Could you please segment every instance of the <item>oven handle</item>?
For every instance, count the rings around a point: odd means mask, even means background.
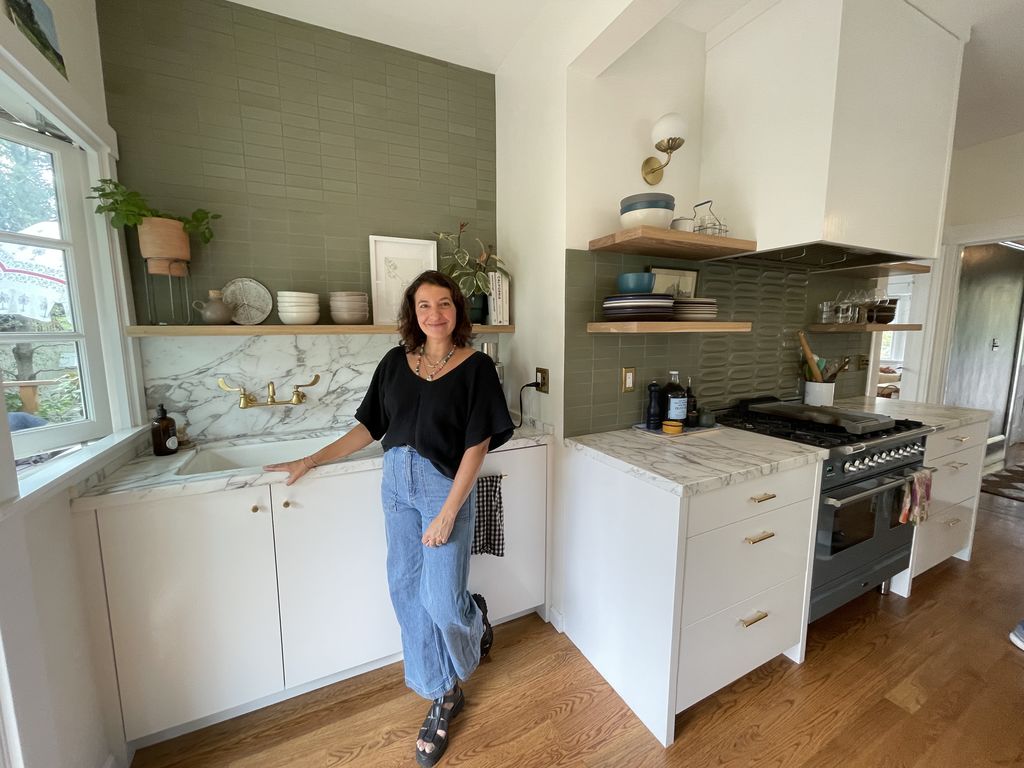
[[[907,483],[909,478],[904,478],[894,479],[875,488],[870,490],[864,491],[842,499],[836,499],[832,497],[825,497],[820,501],[824,504],[838,509],[848,505],[879,494]]]

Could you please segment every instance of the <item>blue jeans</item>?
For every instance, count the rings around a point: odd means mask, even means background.
[[[409,446],[388,449],[384,456],[382,495],[387,543],[387,570],[390,595],[401,630],[406,685],[426,699],[436,699],[452,688],[457,679],[466,680],[479,663],[483,628],[482,615],[467,589],[475,510],[474,500],[475,488],[458,512],[449,540],[441,547],[426,547],[420,539],[444,503],[453,483]]]

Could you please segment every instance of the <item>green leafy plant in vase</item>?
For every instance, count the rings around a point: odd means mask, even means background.
[[[137,192],[112,179],[100,179],[98,185],[91,187],[93,194],[86,198],[99,200],[94,212],[111,214],[110,225],[116,229],[134,225],[138,230],[140,251],[147,264],[147,271],[151,274],[169,274],[173,276],[187,275],[187,263],[191,257],[188,235],[193,234],[205,245],[213,239],[212,221],[222,216],[204,209],[197,209],[189,216],[178,216],[155,209]]]
[[[497,272],[510,279],[510,275],[504,266],[504,262],[493,253],[493,246],[488,248],[480,239],[475,238],[481,249],[480,255],[473,256],[461,245],[462,237],[469,225],[469,222],[460,222],[457,232],[434,232],[440,243],[447,244],[447,251],[440,256],[439,270],[454,280],[467,300],[472,322],[483,323],[486,312],[486,298],[491,292],[488,274]]]

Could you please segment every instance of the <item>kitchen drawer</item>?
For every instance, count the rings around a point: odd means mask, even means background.
[[[913,573],[915,577],[945,560],[964,548],[969,544],[974,523],[974,517],[977,495],[931,515],[928,519],[916,527],[912,563]]]
[[[755,479],[741,482],[691,497],[689,501],[689,515],[687,536],[692,537],[811,497],[816,479],[821,470],[821,464],[816,462],[799,468],[762,476]]]
[[[948,454],[965,449],[986,445],[989,429],[989,423],[985,421],[958,427],[947,428],[941,431],[929,435],[926,440],[926,447],[925,462],[929,464]]]
[[[746,674],[799,642],[803,620],[804,577],[800,576],[791,579],[682,630],[677,681],[676,712],[680,711]],[[757,618],[761,613],[768,614],[762,619],[745,627],[742,622]]]
[[[795,576],[806,574],[812,509],[811,501],[807,499],[691,538],[686,543],[683,613],[683,626],[689,625]]]
[[[969,497],[976,496],[980,491],[981,470],[985,454],[985,445],[981,444],[969,449],[948,454],[927,465],[936,469],[932,477],[931,500],[931,508],[938,512]]]

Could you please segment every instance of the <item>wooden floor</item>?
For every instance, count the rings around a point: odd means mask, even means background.
[[[497,766],[653,768],[657,766],[816,766],[970,768],[985,766],[1024,766],[1024,654],[1007,640],[1008,633],[1024,615],[1024,504],[983,494],[972,563],[950,560],[915,580],[910,600],[872,592],[811,625],[806,663],[796,666],[782,656],[678,716],[676,744],[664,750],[568,641],[534,615],[497,627],[493,661],[483,665],[466,685],[467,707],[453,724],[452,740],[441,766]],[[245,768],[349,766],[414,766],[414,738],[428,706],[403,687],[400,665],[394,665],[138,752],[133,768]]]

